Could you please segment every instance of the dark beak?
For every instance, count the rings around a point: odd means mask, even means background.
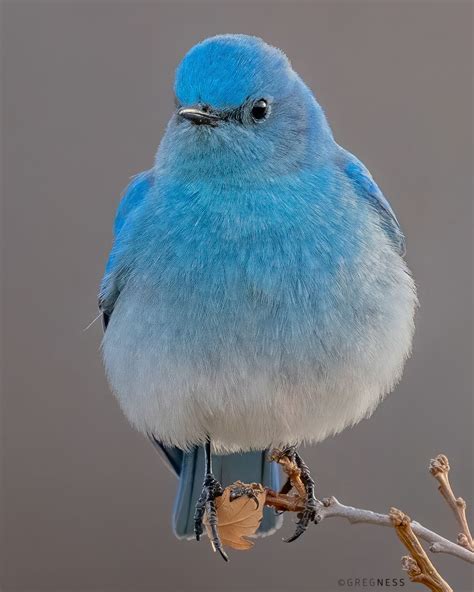
[[[199,125],[208,125],[215,126],[220,119],[218,115],[195,108],[180,108],[177,112],[179,116],[184,118],[190,121],[194,124]]]

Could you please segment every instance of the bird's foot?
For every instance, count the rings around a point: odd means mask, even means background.
[[[228,557],[223,548],[218,532],[217,523],[218,525],[215,499],[223,494],[223,489],[221,485],[215,478],[211,472],[205,477],[201,494],[196,505],[194,517],[194,530],[196,538],[199,541],[203,531],[203,522],[204,514],[207,513],[207,522],[209,527],[211,543],[214,549],[218,551],[224,560],[228,562]]]
[[[314,480],[312,478],[308,467],[298,453],[294,450],[294,460],[300,472],[300,478],[305,490],[304,507],[303,512],[297,514],[298,521],[294,534],[285,541],[289,543],[294,541],[302,535],[306,530],[310,522],[316,522],[317,504],[314,492],[315,486]]]
[[[305,486],[302,479],[302,472],[298,464],[297,458],[301,458],[297,454],[295,446],[289,446],[283,449],[274,449],[270,456],[270,460],[280,464],[284,472],[287,476],[287,480],[279,492],[281,494],[287,494],[294,488],[301,499],[305,499],[307,495]]]
[[[298,538],[306,531],[309,524],[316,521],[317,507],[317,502],[314,492],[315,484],[311,476],[309,469],[297,451],[295,446],[290,446],[282,450],[274,450],[271,456],[271,460],[279,463],[288,477],[280,492],[282,494],[288,494],[294,487],[298,496],[304,501],[304,507],[303,511],[298,513],[296,530],[292,536],[285,540],[285,542],[293,542]]]
[[[231,502],[235,500],[244,496],[254,500],[257,510],[260,504],[257,496],[255,492],[255,488],[251,486],[257,484],[246,484],[240,481],[236,481],[231,487],[230,495],[229,498]]]
[[[293,535],[286,539],[284,539],[285,542],[290,543],[294,541],[300,537],[304,533],[311,522],[316,522],[316,515],[317,505],[316,500],[314,497],[310,498],[305,499],[305,506],[304,511],[297,514],[297,518],[298,518],[295,531]]]

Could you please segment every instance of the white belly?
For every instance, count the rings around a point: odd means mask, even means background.
[[[331,354],[331,345],[309,340],[295,351],[273,332],[265,336],[265,327],[255,327],[254,337],[248,337],[249,323],[229,325],[224,333],[202,326],[207,338],[203,341],[199,335],[199,325],[184,335],[174,311],[132,290],[124,292],[118,300],[103,342],[104,358],[109,381],[127,418],[139,431],[152,433],[162,442],[184,448],[211,438],[217,450],[228,451],[258,449],[305,441],[319,441],[370,415],[383,397],[399,379],[411,346],[416,298],[411,278],[403,272],[398,285],[393,285],[394,293],[387,293],[387,315],[373,319],[355,335],[350,335],[340,354]],[[248,332],[244,341],[238,331]]]

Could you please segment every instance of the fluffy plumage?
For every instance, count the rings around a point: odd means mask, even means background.
[[[103,343],[104,360],[110,384],[131,424],[168,445],[188,449],[210,437],[215,449],[223,452],[261,450],[273,445],[319,441],[370,415],[399,379],[411,346],[416,295],[414,284],[403,257],[404,239],[392,209],[363,165],[335,142],[321,107],[282,52],[255,38],[239,35],[212,37],[192,49],[177,70],[175,90],[178,104],[184,107],[206,106],[223,115],[217,126],[195,125],[174,113],[161,143],[153,169],[135,177],[124,196],[116,220],[114,244],[101,288],[100,303],[108,324]],[[263,97],[269,104],[269,115],[262,122],[251,119],[252,104]]]

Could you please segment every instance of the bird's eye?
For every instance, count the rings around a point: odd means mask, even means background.
[[[260,120],[264,119],[267,115],[268,111],[268,102],[264,99],[260,99],[254,103],[253,108],[252,106],[251,114],[254,120]]]

